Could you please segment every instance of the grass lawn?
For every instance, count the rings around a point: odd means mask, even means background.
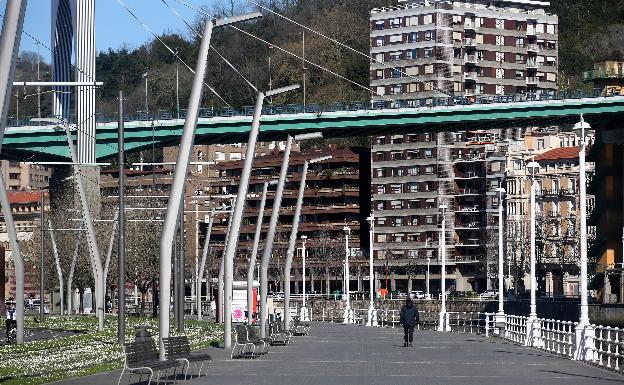
[[[26,317],[26,328],[42,328],[89,331],[85,334],[80,334],[53,340],[28,342],[22,345],[9,345],[0,347],[0,381],[1,385],[40,384],[62,379],[82,376],[123,367],[123,349],[117,342],[117,318],[107,316],[104,332],[97,332],[97,319],[92,316],[48,316],[43,324],[34,322],[35,317]],[[222,326],[209,322],[186,320],[185,325],[185,334],[189,337],[193,350],[209,346],[212,341],[222,341]],[[158,318],[127,318],[126,335],[127,342],[133,340],[135,331],[134,325],[150,325],[152,334],[157,338]]]

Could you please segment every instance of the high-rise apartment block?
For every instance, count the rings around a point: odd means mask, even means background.
[[[371,13],[371,87],[375,93],[373,101],[409,106],[420,106],[423,100],[431,97],[526,94],[552,93],[557,89],[558,45],[558,17],[545,12],[543,8],[549,4],[545,1],[519,0],[513,1],[495,0],[431,1],[407,1],[394,7],[373,9]]]
[[[423,290],[426,286],[426,270],[430,271],[430,285],[432,292],[439,288],[441,257],[439,253],[441,212],[440,207],[445,204],[447,285],[458,291],[482,291],[492,287],[497,272],[499,187],[505,187],[507,155],[511,141],[524,139],[526,129],[522,128],[488,131],[476,125],[474,129],[458,132],[428,132],[426,128],[417,133],[374,137],[372,149],[374,233],[374,252],[378,274],[390,276],[389,290]],[[465,97],[551,93],[557,89],[558,16],[547,14],[543,8],[549,2],[528,0],[516,1],[406,1],[394,7],[375,9],[371,11],[371,87],[375,92],[372,103],[408,107],[424,106],[427,99],[446,96]]]

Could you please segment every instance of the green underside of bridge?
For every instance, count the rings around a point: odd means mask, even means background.
[[[509,127],[562,125],[578,122],[580,113],[598,129],[600,125],[616,123],[624,119],[624,97],[613,97],[578,100],[500,104],[393,110],[368,110],[344,112],[326,112],[315,114],[272,115],[262,117],[260,141],[283,139],[288,134],[294,134],[321,131],[325,137],[347,137],[409,133],[492,129]],[[9,128],[4,137],[1,154],[4,159],[24,161],[57,161],[70,159],[64,130],[48,126],[44,127]],[[184,123],[181,119],[150,122],[126,122],[125,127],[126,152],[156,147],[163,147],[178,144]],[[217,117],[198,120],[195,144],[235,143],[246,142],[252,117]],[[117,154],[117,122],[97,125],[97,160],[104,160]]]

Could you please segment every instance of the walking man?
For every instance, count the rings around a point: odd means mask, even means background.
[[[419,313],[417,308],[410,298],[407,298],[405,304],[401,309],[400,316],[400,323],[404,329],[404,347],[412,346],[414,330],[415,325],[419,322]]]

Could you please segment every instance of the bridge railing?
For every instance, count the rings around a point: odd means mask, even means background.
[[[348,103],[332,103],[328,105],[306,104],[271,105],[263,108],[263,115],[274,115],[352,111],[411,108],[425,108],[445,106],[459,106],[500,103],[548,101],[617,96],[611,93],[605,94],[602,90],[598,89],[591,92],[581,90],[575,91],[558,91],[538,94],[532,93],[491,96],[482,95],[419,99],[407,101],[395,101],[391,102],[381,101],[368,102],[356,101]],[[155,113],[138,112],[133,114],[124,114],[124,122],[139,121],[147,122],[156,121],[163,121],[186,118],[186,110],[160,110]],[[245,116],[252,116],[254,106],[243,106],[238,109],[230,108],[201,108],[199,112],[199,118]],[[11,127],[31,126],[39,124],[30,121],[31,117],[21,118],[9,117],[7,125]],[[96,123],[111,123],[117,121],[117,114],[110,114],[96,113]],[[75,116],[70,116],[69,121],[75,125],[76,121]]]
[[[624,330],[618,328],[599,326],[594,326],[594,352],[592,362],[599,366],[618,371],[622,371],[622,365],[624,358]]]

